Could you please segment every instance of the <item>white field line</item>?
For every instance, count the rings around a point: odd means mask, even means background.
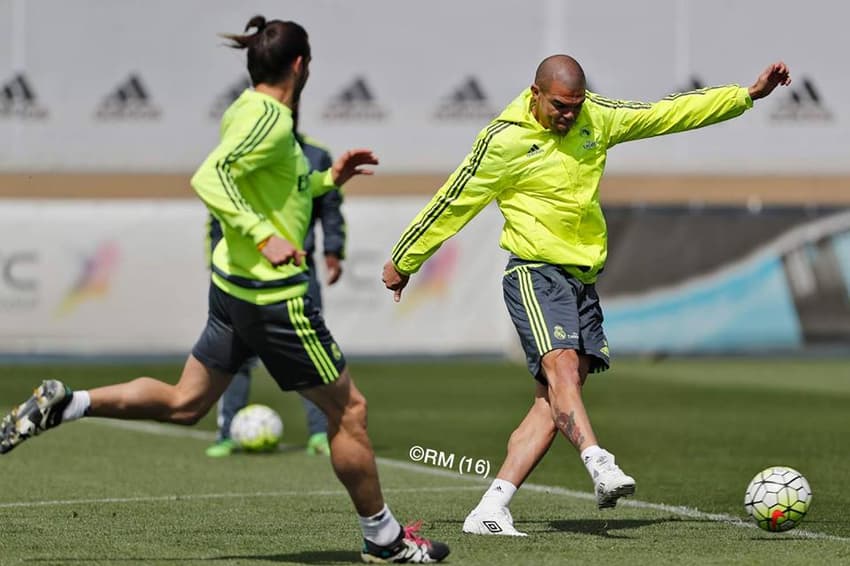
[[[229,493],[127,498],[111,498],[0,503],[0,509],[8,508],[97,503],[122,503],[164,501],[177,501],[253,497],[326,496],[346,495],[345,490],[255,492],[251,493]],[[489,481],[474,475],[462,475],[455,471],[430,467],[409,462],[383,458],[376,458],[380,465],[426,475],[473,482],[477,485],[462,487],[448,487],[384,489],[389,493],[479,490]],[[127,421],[112,419],[84,419],[80,421],[131,431],[164,436],[191,438],[210,441],[216,437],[214,433],[174,425],[142,421]],[[743,528],[757,529],[757,525],[731,515],[704,512],[694,508],[654,503],[631,499],[620,499],[618,505],[653,510],[688,518],[706,520]],[[595,494],[553,486],[525,483],[521,489],[535,492],[586,500],[595,501]],[[785,537],[850,542],[850,538],[809,531],[802,529],[795,529],[780,535]]]
[[[222,493],[179,495],[134,497],[120,498],[103,498],[56,500],[0,503],[0,509],[11,508],[73,505],[88,504],[126,503],[166,501],[184,501],[222,499],[246,498],[290,497],[347,496],[347,492],[341,488],[334,490],[250,492],[238,493]],[[423,488],[384,488],[383,491],[389,493],[419,492],[428,491],[440,492],[476,490],[480,488],[473,486],[456,487],[447,486],[443,487]]]
[[[728,524],[733,526],[747,528],[758,529],[757,525],[734,516],[725,514],[709,513],[693,508],[654,503],[631,499],[619,499],[618,505],[659,511],[693,519],[699,519]],[[411,471],[428,475],[451,478],[461,478],[482,481],[474,476],[466,476],[460,475],[456,472],[435,468],[431,468],[418,464],[383,458],[377,458],[378,462],[382,465]],[[596,501],[595,494],[588,492],[582,492],[554,486],[526,483],[520,489],[552,495],[558,495],[576,499]],[[788,537],[839,541],[850,542],[850,538],[809,531],[802,529],[795,529],[781,535]]]

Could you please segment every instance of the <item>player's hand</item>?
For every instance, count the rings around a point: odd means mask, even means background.
[[[332,285],[338,281],[342,273],[342,261],[336,254],[325,254],[325,264],[327,272],[327,284]]]
[[[791,84],[790,71],[785,63],[780,61],[770,65],[762,72],[753,85],[749,87],[748,91],[752,100],[756,100],[768,96],[778,85],[787,86]]]
[[[334,184],[338,187],[342,186],[351,178],[356,175],[372,175],[374,170],[362,168],[366,165],[378,165],[378,160],[371,150],[365,149],[351,149],[342,154],[334,163],[331,169],[331,172]]]
[[[409,280],[409,276],[399,273],[392,262],[393,261],[389,261],[384,265],[382,279],[387,289],[394,291],[394,302],[400,302],[402,291],[406,286]]]
[[[306,252],[297,248],[291,242],[274,235],[267,239],[261,250],[262,255],[275,267],[292,262],[295,266],[300,266],[306,256]]]

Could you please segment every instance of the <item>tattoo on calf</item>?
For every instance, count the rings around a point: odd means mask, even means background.
[[[575,422],[575,414],[573,410],[568,415],[562,412],[557,415],[556,425],[564,434],[575,447],[579,447],[584,441],[584,436]]]

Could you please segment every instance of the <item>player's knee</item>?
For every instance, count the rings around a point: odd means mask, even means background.
[[[341,425],[347,429],[351,430],[358,429],[365,429],[367,422],[367,403],[365,397],[358,391],[354,390],[348,400],[344,408],[340,417]]]
[[[359,391],[354,391],[349,400],[349,402],[346,408],[346,412],[349,413],[357,419],[361,420],[365,423],[368,411],[367,400]]]
[[[194,426],[199,422],[203,415],[195,413],[175,413],[172,417],[171,422],[175,424],[183,425],[188,426]]]
[[[569,387],[581,387],[580,362],[579,357],[575,351],[571,350],[558,350],[547,353],[543,360],[542,364],[550,388]]]
[[[198,423],[205,414],[206,413],[188,408],[173,410],[170,421],[173,423],[181,425],[192,426]]]
[[[177,398],[172,405],[171,410],[170,421],[176,424],[191,426],[197,424],[207,413],[209,409],[209,405],[204,403],[202,399],[192,398]]]

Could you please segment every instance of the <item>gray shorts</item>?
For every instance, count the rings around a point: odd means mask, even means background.
[[[590,372],[606,371],[610,364],[608,344],[602,328],[603,314],[594,285],[582,283],[558,267],[548,264],[526,261],[512,256],[508,263],[503,280],[503,289],[506,306],[518,333],[526,357],[528,370],[539,382],[547,384],[541,370],[541,359],[547,352],[560,349],[569,349],[591,357]]]
[[[192,352],[195,358],[208,367],[233,374],[252,356],[257,355],[282,390],[299,390],[333,382],[338,378],[346,364],[345,358],[326,327],[320,312],[313,305],[309,296],[300,297],[269,305],[256,305],[231,296],[211,283],[209,294],[209,311],[207,323]]]

